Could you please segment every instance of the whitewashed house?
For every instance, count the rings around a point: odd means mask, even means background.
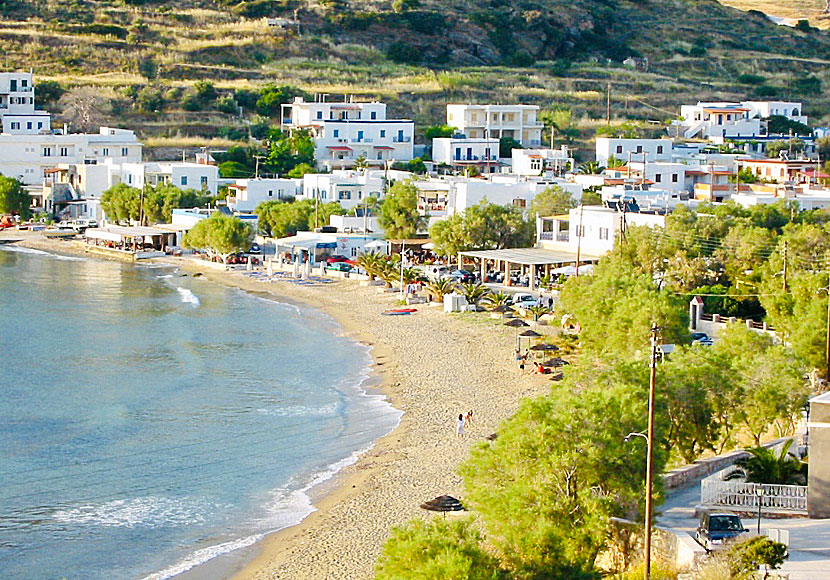
[[[387,171],[375,170],[360,171],[354,170],[336,170],[331,173],[325,174],[307,174],[302,177],[302,192],[298,199],[317,200],[322,203],[331,202],[338,202],[346,211],[364,203],[367,198],[383,199],[387,184],[413,177],[412,173],[401,171],[391,170]]]
[[[512,150],[512,174],[524,176],[537,176],[548,177],[561,176],[575,167],[575,163],[567,144],[558,149],[535,149],[529,148]]]
[[[169,184],[183,190],[192,189],[199,191],[204,191],[216,195],[218,188],[219,171],[217,166],[186,162],[158,162],[156,163],[125,163],[121,164],[122,182],[132,187],[142,188],[146,185],[154,186],[163,183]]]
[[[353,167],[358,158],[364,158],[369,165],[382,166],[395,161],[408,161],[413,159],[414,122],[407,119],[387,119],[386,104],[379,102],[305,102],[302,97],[296,97],[293,103],[282,105],[282,128],[286,130],[299,129],[309,129],[315,141],[315,158],[319,166],[330,168]]]
[[[2,126],[2,133],[16,135],[28,135],[47,134],[51,133],[51,117],[49,113],[35,108],[35,92],[32,72],[7,72],[0,74],[0,122]]]
[[[612,249],[626,227],[633,225],[656,226],[665,227],[665,215],[628,212],[621,212],[611,208],[598,206],[584,206],[570,209],[567,215],[549,216],[538,216],[537,221],[537,247],[545,249],[573,252],[583,252],[584,254],[603,255]]]
[[[227,206],[233,211],[246,212],[253,212],[261,202],[284,200],[302,195],[303,187],[303,179],[277,178],[258,178],[256,179],[238,179],[228,186],[228,195],[226,199]]]
[[[461,133],[472,139],[480,139],[491,138],[496,140],[506,137],[514,139],[524,147],[538,147],[542,144],[541,140],[543,125],[538,119],[539,106],[533,105],[485,105],[463,104],[447,104],[447,125],[455,128]]]
[[[451,166],[457,169],[463,169],[469,167],[476,167],[481,173],[495,173],[500,166],[499,157],[499,140],[492,138],[471,138],[460,134],[449,138],[437,138],[433,139],[432,157],[434,162]]]
[[[643,161],[644,156],[647,161],[656,161],[671,162],[672,158],[674,145],[672,140],[667,138],[655,139],[636,139],[597,137],[595,147],[596,159],[600,166],[607,166],[609,158],[613,157],[626,164],[629,160],[636,161]]]

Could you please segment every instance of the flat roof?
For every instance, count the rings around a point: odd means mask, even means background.
[[[514,248],[516,249],[484,250],[460,252],[461,256],[504,261],[516,264],[529,265],[564,264],[571,263],[576,260],[576,252],[564,250],[551,250],[539,248]],[[589,261],[598,260],[601,256],[584,252],[580,252],[580,261]]]

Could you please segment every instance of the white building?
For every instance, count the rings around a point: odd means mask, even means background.
[[[204,191],[216,195],[218,188],[219,171],[216,166],[197,163],[183,162],[158,162],[156,163],[122,163],[121,168],[122,176],[120,181],[132,187],[142,188],[146,185],[154,186],[163,183],[169,184],[183,190],[192,189],[199,191]]]
[[[596,137],[596,159],[600,166],[607,166],[609,158],[613,157],[626,164],[629,160],[642,161],[644,154],[647,161],[671,161],[674,146],[672,140],[667,138],[655,139],[632,139],[618,138]]]
[[[537,247],[553,250],[564,250],[570,252],[582,252],[586,254],[601,255],[611,250],[625,228],[632,225],[655,227],[665,227],[665,216],[661,215],[628,212],[624,213],[614,209],[598,206],[584,206],[584,207],[571,209],[567,215],[551,216],[540,216],[537,220]]]
[[[766,127],[762,120],[774,115],[782,116],[796,122],[807,124],[807,117],[802,114],[803,108],[801,103],[778,101],[746,101],[741,103],[727,102],[699,102],[695,105],[685,105],[681,107],[682,120],[674,122],[678,129],[678,136],[689,139],[694,138],[703,138],[707,139],[718,138],[725,139],[739,137],[748,138],[761,136],[767,133]]]
[[[509,137],[521,143],[523,147],[541,147],[541,141],[543,125],[537,118],[539,107],[535,105],[484,105],[462,104],[447,104],[447,125],[456,128],[461,133],[472,139],[492,138],[497,140],[505,137]]]
[[[453,166],[454,168],[476,167],[483,173],[495,173],[499,166],[499,139],[490,138],[486,139],[460,136],[433,139],[433,147],[432,154],[434,162]]]
[[[563,145],[560,149],[512,149],[512,173],[524,176],[537,176],[548,177],[561,176],[575,167],[575,163],[567,146]]]
[[[383,199],[386,183],[412,178],[412,174],[408,172],[392,170],[387,171],[375,170],[360,171],[354,170],[336,170],[328,174],[307,174],[302,177],[302,194],[298,197],[302,199],[317,200],[323,203],[330,202],[337,202],[346,210],[364,203],[367,198]]]
[[[45,111],[35,109],[35,93],[32,73],[16,72],[0,73],[0,120],[3,134],[27,135],[47,134],[51,132],[51,116]]]
[[[633,161],[624,166],[605,170],[605,174],[612,179],[627,179],[633,182],[639,181],[675,193],[689,191],[686,181],[686,172],[687,166],[681,163]]]
[[[359,234],[300,231],[294,236],[274,240],[277,257],[288,262],[309,263],[313,266],[333,255],[341,255],[353,259],[369,251],[381,252],[386,255],[388,248],[388,243],[375,234]]]
[[[803,110],[802,103],[796,102],[774,101],[745,101],[740,104],[750,110],[750,116],[765,119],[771,116],[782,116],[799,123],[807,124],[808,120],[807,116],[802,114]]]
[[[306,102],[298,96],[291,104],[282,105],[282,119],[281,126],[285,129],[309,129],[315,141],[315,158],[318,164],[329,168],[353,166],[357,158],[364,158],[369,165],[383,166],[388,162],[413,160],[414,122],[406,119],[386,119],[386,104],[378,102]]]
[[[114,163],[140,162],[142,153],[142,144],[138,142],[133,131],[102,126],[98,134],[0,134],[0,173],[6,176],[17,178],[27,185],[38,185],[42,183],[47,170],[61,164],[81,164],[91,162],[103,163],[107,159],[112,159]]]
[[[253,212],[260,203],[268,201],[277,201],[300,196],[303,190],[303,179],[275,178],[270,179],[262,178],[255,179],[238,179],[232,184],[228,186],[227,206],[233,211],[246,212]]]

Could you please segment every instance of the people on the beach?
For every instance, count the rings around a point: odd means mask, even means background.
[[[465,416],[464,420],[465,426],[470,426],[473,422],[473,411],[469,410]]]
[[[458,417],[456,428],[456,434],[460,437],[464,435],[464,418],[463,414],[459,414]]]

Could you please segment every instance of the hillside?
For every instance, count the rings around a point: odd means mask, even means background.
[[[809,20],[810,24],[822,28],[830,28],[830,16],[826,15],[825,10],[828,3],[824,0],[722,0],[723,4],[745,11],[756,10],[778,17],[797,20],[804,19]]]
[[[254,103],[239,92],[269,83],[295,85],[310,93],[353,94],[382,98],[390,103],[390,113],[414,117],[419,127],[443,121],[443,104],[450,100],[522,101],[572,110],[582,138],[588,138],[604,116],[606,87],[611,86],[614,119],[666,120],[676,115],[680,103],[705,98],[777,97],[803,99],[811,117],[824,117],[828,103],[823,91],[830,59],[830,37],[825,32],[776,26],[761,14],[741,12],[710,0],[483,0],[395,0],[391,3],[368,0],[255,0],[240,3],[205,0],[150,2],[6,0],[0,8],[0,30],[7,69],[34,67],[39,81],[55,80],[64,88],[89,84],[111,104],[106,115],[137,127],[150,144],[179,146],[212,136],[215,145],[246,137]],[[201,105],[193,101],[191,88],[197,80],[210,81],[227,98]],[[647,58],[649,63],[636,70],[621,65],[628,56]],[[266,25],[264,15],[293,20],[284,28]],[[233,114],[241,104],[244,120]]]

